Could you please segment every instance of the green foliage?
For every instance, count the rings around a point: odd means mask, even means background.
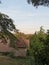
[[[33,34],[25,34],[21,32],[17,32],[14,34],[18,39],[21,35],[22,36],[26,39],[30,39],[32,35]]]
[[[30,59],[28,58],[15,58],[15,59],[10,57],[4,56],[0,56],[0,65],[30,65]]]
[[[0,13],[0,30],[6,30],[4,29],[9,30],[11,31],[16,30],[15,25],[14,27],[13,20],[10,18],[8,17],[10,16]]]
[[[48,49],[46,48],[45,41],[47,42],[46,38],[47,39],[47,35],[44,33],[44,29],[41,26],[40,31],[37,32],[31,37],[31,39],[30,39],[30,55],[31,57],[34,57],[34,63],[35,63],[35,65],[45,65],[45,64],[48,65],[48,61],[49,59],[48,58],[49,58],[49,55],[47,56],[47,53],[49,53],[49,51],[47,51]],[[47,51],[47,52],[46,52]]]
[[[47,34],[45,44],[45,49],[46,59],[47,65],[49,65],[49,30],[47,30]]]
[[[32,5],[37,6],[41,5],[44,6],[49,6],[49,0],[27,0],[29,4],[32,3]]]
[[[13,32],[17,31],[14,24],[13,25],[13,20],[10,18],[8,17],[10,16],[0,13],[0,35],[2,38],[2,40],[3,38],[5,42],[6,39],[4,38],[7,38],[7,35],[10,40],[10,46],[14,47],[15,49],[15,42],[17,39],[11,32],[11,31],[15,31]]]

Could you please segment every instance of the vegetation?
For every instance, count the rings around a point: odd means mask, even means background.
[[[4,39],[6,41],[5,37],[6,38],[7,36],[10,40],[10,46],[15,47],[15,44],[13,44],[16,39],[17,41],[17,39],[11,32],[11,31],[15,31],[14,32],[18,30],[16,29],[14,23],[13,25],[13,21],[10,17],[9,19],[9,16],[2,13],[0,13],[0,37]]]
[[[44,6],[48,6],[49,8],[49,0],[27,0],[29,4],[32,3],[32,5],[37,7],[37,6],[41,5]]]
[[[6,60],[6,63],[10,62],[9,63],[11,64],[9,64],[8,65],[13,64],[14,65],[24,65],[22,64],[27,65],[49,65],[49,31],[48,29],[46,34],[44,30],[41,25],[40,30],[41,31],[36,32],[32,35],[26,35],[22,33],[17,33],[17,36],[16,34],[14,35],[9,31],[17,31],[13,23],[13,20],[6,15],[1,13],[0,14],[0,38],[4,39],[5,41],[7,36],[8,38],[9,36],[10,42],[10,46],[14,47],[15,49],[15,42],[20,35],[21,37],[21,35],[25,37],[25,38],[30,40],[30,48],[27,52],[28,56],[27,55],[28,58],[23,59],[19,58],[18,60],[18,58],[13,60],[8,61],[8,62]],[[0,58],[1,61],[2,59],[1,64],[3,65],[2,63],[3,59]],[[13,54],[12,52],[11,56]],[[5,63],[4,61],[3,63]],[[6,64],[5,65],[7,65],[8,64]],[[13,61],[14,61],[14,62],[13,63]],[[16,63],[16,61],[17,61],[17,62]]]
[[[31,37],[30,42],[30,51],[29,49],[30,53],[30,58],[31,56],[32,62],[34,60],[34,65],[49,65],[49,31],[48,29],[47,33],[45,33],[43,28],[41,27],[39,32],[37,32]],[[32,65],[33,65],[33,63],[31,64]],[[33,60],[32,58],[34,58]]]
[[[25,58],[20,59],[22,58],[19,58],[13,59],[12,57],[12,59],[8,57],[5,57],[1,56],[0,59],[0,65],[49,65],[49,30],[47,30],[47,33],[45,33],[43,28],[41,27],[40,26],[40,31],[34,33],[31,37],[30,39],[29,37],[30,41],[30,48],[28,52],[29,53],[28,58],[23,59]],[[11,44],[9,45],[15,48],[15,43],[14,45],[15,42],[14,41],[18,38],[15,38],[20,35],[18,35],[15,37],[10,31],[17,31],[13,23],[13,20],[10,18],[8,18],[10,17],[4,14],[0,13],[0,37],[4,38],[5,41],[5,36],[8,36],[10,38],[10,42]],[[49,0],[26,0],[29,2],[27,3],[32,3],[32,5],[37,7],[41,5],[42,6],[48,6],[49,8]],[[23,34],[25,36],[23,37],[29,38],[27,36]],[[1,3],[1,2],[0,1],[0,3]]]
[[[4,56],[0,56],[0,65],[30,65],[30,59],[28,58],[15,58],[15,59],[8,57]]]
[[[14,23],[13,25],[13,20],[10,18],[8,17],[10,16],[0,13],[0,30],[3,31],[7,30],[10,31],[8,30],[12,31],[16,30]]]
[[[20,38],[18,37],[22,36],[26,39],[30,39],[32,36],[32,34],[27,34],[20,32],[17,33],[17,31],[14,35],[16,36],[14,37]]]

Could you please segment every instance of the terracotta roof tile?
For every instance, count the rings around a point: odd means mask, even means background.
[[[12,48],[7,46],[7,45],[0,43],[0,52],[9,52],[13,49]]]
[[[20,36],[19,39],[19,41],[16,41],[16,46],[22,48],[26,48],[28,46],[29,42],[29,41],[22,36]]]

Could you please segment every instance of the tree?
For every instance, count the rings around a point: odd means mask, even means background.
[[[49,30],[47,30],[47,34],[45,44],[45,49],[46,59],[47,65],[49,65]]]
[[[32,5],[37,6],[41,5],[44,6],[49,6],[49,0],[26,0],[29,2],[27,3],[32,3]]]
[[[44,33],[44,29],[41,27],[40,26],[40,31],[37,32],[31,37],[30,42],[30,54],[33,58],[34,56],[34,61],[35,65],[45,65],[46,61],[45,57],[46,59],[45,52],[45,47],[44,42],[45,44],[46,34]]]
[[[16,37],[9,31],[17,31],[17,28],[16,30],[14,23],[13,25],[13,20],[11,18],[10,19],[8,15],[1,13],[0,14],[0,32],[1,32],[0,36],[4,37],[5,40],[5,35],[7,37],[8,36],[10,40],[10,42],[11,44],[9,45],[15,47],[14,42],[15,39],[16,41]]]
[[[13,25],[13,20],[10,18],[8,18],[10,17],[4,14],[0,13],[0,29],[1,31],[5,30],[12,31],[16,30],[14,23]]]
[[[38,31],[38,37],[41,43],[42,40],[44,42],[46,38],[46,33],[45,35],[44,30],[42,26],[40,27],[40,31]]]

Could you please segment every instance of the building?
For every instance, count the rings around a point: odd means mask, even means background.
[[[3,43],[1,38],[0,40],[0,53],[8,53],[13,52],[13,55],[17,57],[19,56],[20,57],[25,57],[27,53],[27,49],[29,48],[29,41],[25,39],[21,36],[22,37],[19,37],[17,41],[15,43],[16,49],[11,47],[9,47],[8,43],[9,45],[9,41],[7,44],[4,44],[4,41]]]

